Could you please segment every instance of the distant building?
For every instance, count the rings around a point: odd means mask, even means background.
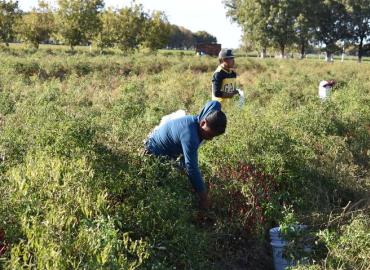
[[[204,54],[212,56],[218,56],[218,55],[221,50],[221,44],[213,43],[202,43],[196,45],[195,48],[196,53],[200,55]]]

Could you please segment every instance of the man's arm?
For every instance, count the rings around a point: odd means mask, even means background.
[[[198,195],[199,199],[199,207],[202,209],[207,209],[209,204],[207,192],[198,164],[198,144],[191,139],[189,134],[185,135],[182,141],[182,145],[184,157],[184,163],[185,169],[191,183]]]
[[[215,97],[222,97],[222,93],[223,94],[221,90],[222,83],[222,79],[219,72],[215,72],[213,75],[212,80],[212,92]]]

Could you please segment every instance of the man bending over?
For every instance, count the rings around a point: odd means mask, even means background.
[[[209,202],[206,187],[199,169],[198,162],[198,149],[201,143],[205,140],[211,140],[215,137],[224,133],[226,128],[227,121],[226,116],[221,110],[221,104],[217,101],[210,101],[203,108],[199,115],[187,115],[168,121],[154,130],[148,137],[145,143],[145,149],[147,153],[157,156],[163,156],[172,159],[176,159],[180,157],[180,161],[191,183],[199,197],[199,206],[202,210],[208,208]]]

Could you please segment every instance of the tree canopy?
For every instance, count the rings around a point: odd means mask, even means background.
[[[18,35],[20,39],[29,43],[35,48],[38,48],[40,43],[43,41],[47,41],[51,36],[55,28],[55,22],[54,15],[46,2],[39,2],[39,8],[34,8],[32,11],[25,14],[17,21],[15,28]]]
[[[41,0],[31,11],[23,13],[18,6],[18,2],[0,0],[0,40],[7,43],[13,41],[24,41],[37,49],[40,43],[62,43],[70,46],[72,50],[77,45],[95,45],[102,51],[108,48],[116,47],[126,52],[142,48],[147,48],[151,50],[156,50],[162,48],[192,48],[199,43],[217,43],[217,38],[205,31],[192,32],[184,27],[170,24],[164,12],[155,10],[150,12],[145,11],[143,6],[132,0],[131,5],[118,9],[109,8],[105,9],[103,0],[57,0],[57,7],[51,9],[46,2]]]
[[[92,39],[92,37],[98,33],[102,26],[101,20],[98,16],[104,6],[104,2],[101,0],[58,0],[58,7],[56,16],[57,20],[58,33],[58,37],[72,48],[77,45],[82,43],[86,43]]]
[[[18,5],[18,1],[12,1],[0,0],[0,41],[5,42],[8,47],[8,43],[12,41],[15,35],[14,26],[15,23],[18,17],[20,16],[21,12]]]
[[[332,54],[340,50],[339,45],[348,42],[358,46],[358,55],[360,60],[365,42],[369,41],[370,31],[370,0],[283,0],[279,1],[271,0],[224,0],[225,7],[227,8],[227,15],[240,25],[243,31],[243,40],[246,48],[252,48],[257,50],[263,55],[267,48],[277,48],[284,56],[286,47],[298,47],[303,58],[305,50],[309,45],[317,45],[322,46],[329,60]]]

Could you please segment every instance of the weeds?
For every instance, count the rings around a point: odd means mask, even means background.
[[[352,63],[327,65],[313,61],[261,61],[244,58],[237,58],[240,86],[246,90],[247,100],[245,107],[231,106],[228,112],[228,127],[225,135],[200,148],[200,160],[204,177],[209,184],[213,205],[205,219],[199,221],[193,194],[188,179],[169,164],[137,154],[144,138],[163,115],[182,108],[195,115],[210,96],[210,78],[217,65],[217,59],[167,53],[152,55],[133,54],[126,56],[112,52],[106,55],[77,51],[72,56],[62,50],[30,51],[3,49],[0,71],[0,190],[3,202],[0,206],[0,267],[5,269],[24,268],[57,269],[98,268],[121,269],[202,269],[231,269],[236,268],[265,269],[272,268],[267,230],[284,222],[283,206],[291,206],[297,221],[314,226],[319,244],[315,249],[316,263],[311,269],[325,265],[330,269],[355,266],[359,269],[368,267],[368,212],[338,220],[335,227],[326,223],[315,227],[315,214],[326,220],[332,210],[346,206],[349,201],[358,201],[369,195],[369,96],[370,86],[365,68]],[[322,104],[316,97],[318,81],[329,76],[340,79],[330,100]],[[364,209],[364,204],[358,204],[359,210]]]

